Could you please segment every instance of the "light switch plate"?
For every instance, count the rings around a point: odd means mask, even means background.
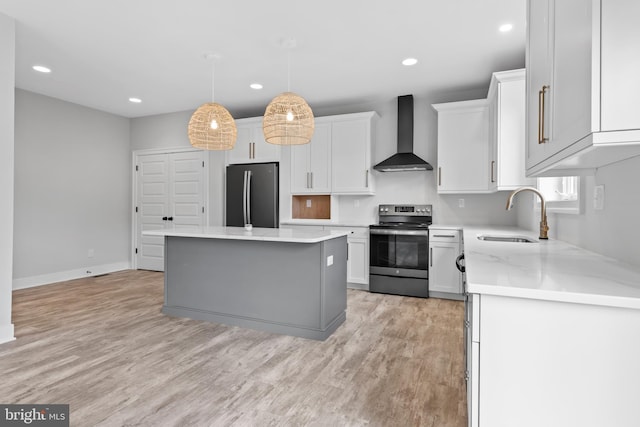
[[[465,206],[465,199],[461,198],[457,200],[459,201],[458,202],[459,208],[464,208]]]
[[[307,199],[306,202],[306,207],[309,208],[312,206],[312,202],[311,199]]]
[[[604,185],[598,185],[594,187],[593,200],[593,204],[594,210],[603,210],[604,208],[604,202],[605,194]]]
[[[329,266],[333,265],[333,255],[329,255],[327,258],[327,266]]]

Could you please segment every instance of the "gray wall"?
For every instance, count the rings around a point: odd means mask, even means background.
[[[14,92],[15,70],[15,24],[14,20],[0,13],[0,201],[0,237],[0,290],[0,343],[13,339],[13,326],[11,322],[12,286],[13,233],[14,205],[13,199],[14,191]]]
[[[80,276],[87,271],[107,270],[121,266],[126,269],[130,264],[131,220],[131,155],[129,141],[129,119],[48,97],[17,89],[15,111],[15,232],[13,274],[15,281],[24,285],[38,284],[34,277],[43,276],[43,283]],[[95,253],[91,259],[88,252],[91,248]]]

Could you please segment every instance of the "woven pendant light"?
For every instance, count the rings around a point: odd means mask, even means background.
[[[212,65],[212,102],[203,104],[193,113],[188,125],[188,135],[191,145],[196,148],[208,150],[229,150],[234,147],[237,137],[237,129],[233,118],[226,108],[217,103],[213,102],[214,96],[214,68]],[[211,54],[204,56],[209,60],[214,61],[217,57]]]
[[[267,106],[263,118],[263,132],[266,141],[273,144],[282,145],[297,145],[309,143],[314,133],[314,118],[312,110],[304,99],[300,96],[292,92],[288,91],[275,97]],[[282,47],[291,49],[297,45],[294,39],[289,39],[282,42]],[[290,54],[289,52],[288,65],[288,88],[290,85]]]
[[[268,105],[265,111],[263,119],[263,130],[265,139],[268,143],[283,145],[294,145],[305,144],[311,141],[314,131],[314,118],[312,110],[303,98],[296,94],[291,92],[285,92],[275,97]]]

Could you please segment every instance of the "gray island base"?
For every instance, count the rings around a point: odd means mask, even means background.
[[[252,240],[171,236],[165,234],[165,298],[162,313],[172,316],[185,317],[318,340],[325,340],[346,320],[346,298],[347,236],[333,236],[322,241],[304,242]]]

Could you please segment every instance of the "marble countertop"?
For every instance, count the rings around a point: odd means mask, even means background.
[[[148,236],[164,236],[239,240],[267,241],[280,242],[303,243],[316,243],[348,235],[348,231],[311,231],[276,228],[254,228],[251,230],[246,230],[242,227],[201,227],[192,229],[167,229],[143,231],[142,234]]]
[[[521,243],[486,241],[478,240],[477,235],[516,235],[530,237],[537,240],[537,233],[517,228],[501,227],[463,227],[467,289],[469,293],[485,294],[546,300],[640,309],[640,269],[632,266],[561,241],[553,240],[540,240],[536,243]]]

